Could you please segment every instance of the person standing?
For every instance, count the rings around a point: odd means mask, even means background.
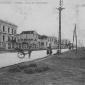
[[[48,48],[47,46],[47,55],[50,54],[51,56],[52,52],[51,44],[50,43]]]
[[[31,47],[30,45],[28,50],[29,58],[31,57],[32,49],[31,51]]]
[[[49,50],[50,56],[52,53],[52,48],[50,43],[49,45]]]
[[[47,47],[47,55],[49,55],[49,47]]]
[[[50,56],[52,53],[52,48],[50,48]]]

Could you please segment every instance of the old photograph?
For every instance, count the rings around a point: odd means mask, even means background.
[[[0,0],[0,85],[85,85],[85,0]]]

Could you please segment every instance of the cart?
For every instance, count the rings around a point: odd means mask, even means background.
[[[24,49],[19,48],[15,48],[15,49],[17,52],[17,54],[18,58],[22,59],[25,58],[25,55],[28,55],[30,59],[31,51],[28,49],[27,53]]]

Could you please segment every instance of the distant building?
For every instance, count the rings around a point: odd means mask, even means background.
[[[70,43],[70,40],[66,39],[62,39],[61,42],[61,47],[63,48],[67,48],[69,43]]]
[[[38,35],[38,48],[43,49],[47,48],[48,43],[47,40],[48,37],[45,35]]]
[[[58,41],[57,37],[51,36],[41,35],[39,34],[35,31],[23,31],[19,34],[17,34],[16,38],[17,46],[18,48],[25,49],[29,49],[30,46],[32,50],[33,49],[45,49],[50,46],[51,46],[52,49],[54,49],[58,48]],[[61,43],[62,48],[66,47],[67,44],[68,46],[69,40],[65,39],[64,38],[63,40],[62,38]]]
[[[62,39],[61,42],[62,46],[63,45],[69,44],[70,41],[66,39]]]
[[[23,49],[27,49],[31,46],[32,49],[34,49],[38,48],[38,40],[37,42],[38,38],[38,33],[35,31],[23,31],[23,32],[17,35],[17,39],[18,47]]]
[[[24,49],[29,49],[30,45],[32,49],[46,49],[49,45],[49,44],[53,47],[51,48],[56,48],[57,44],[57,38],[55,37],[50,37],[45,35],[41,35],[39,34],[35,31],[23,31],[22,33],[18,34],[17,35],[17,47]]]
[[[16,41],[16,37],[15,37],[17,33],[17,25],[15,25],[6,21],[0,20],[0,49],[5,49],[6,50],[14,48],[15,43]]]
[[[52,48],[57,48],[57,38],[52,36],[40,35],[39,36],[39,47],[45,49],[48,47],[49,47],[50,44]]]
[[[49,44],[50,44],[52,48],[57,48],[58,46],[58,41],[57,37],[52,36],[48,36],[47,41],[49,46]]]

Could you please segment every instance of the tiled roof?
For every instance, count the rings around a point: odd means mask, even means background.
[[[33,31],[22,31],[21,35],[22,34],[33,34],[35,32]]]
[[[39,39],[46,39],[49,38],[45,35],[38,35]]]

